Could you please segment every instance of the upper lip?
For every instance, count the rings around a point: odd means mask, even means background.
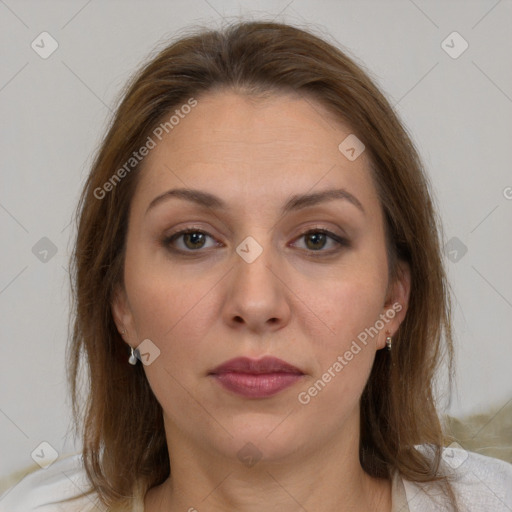
[[[253,359],[245,357],[240,357],[229,360],[223,363],[210,372],[212,374],[233,373],[263,374],[274,373],[286,373],[303,374],[303,372],[296,367],[280,359],[270,356],[266,356],[260,359]]]

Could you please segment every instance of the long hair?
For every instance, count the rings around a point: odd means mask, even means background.
[[[77,234],[71,261],[71,283],[73,295],[72,328],[68,350],[70,384],[77,429],[83,435],[83,455],[85,468],[92,487],[104,504],[112,506],[133,495],[136,486],[148,489],[163,482],[171,474],[161,408],[151,390],[141,365],[134,367],[127,364],[128,349],[117,330],[110,310],[116,286],[122,284],[128,213],[142,163],[130,162],[131,155],[143,146],[154,129],[178,107],[215,89],[229,89],[251,96],[291,91],[319,102],[348,126],[364,144],[371,163],[371,173],[384,214],[390,278],[397,279],[400,260],[408,263],[411,273],[411,291],[407,314],[394,337],[392,354],[378,351],[360,402],[360,463],[370,476],[389,478],[395,469],[407,479],[420,482],[442,480],[439,470],[442,448],[446,441],[435,404],[434,388],[436,372],[446,357],[451,386],[453,369],[453,348],[449,291],[440,248],[440,223],[435,210],[430,185],[414,145],[394,111],[362,66],[340,49],[306,30],[279,23],[250,21],[231,24],[221,30],[201,29],[166,46],[135,75],[125,90],[87,178],[76,212]],[[432,445],[434,456],[429,457],[414,447],[420,444]]]

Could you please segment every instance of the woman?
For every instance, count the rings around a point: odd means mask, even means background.
[[[30,477],[5,497],[2,510],[130,510],[135,511],[302,510],[345,511],[508,510],[512,505],[512,464],[447,446],[451,441],[443,432],[434,401],[433,380],[444,356],[451,372],[453,354],[448,287],[441,259],[437,217],[417,152],[386,99],[367,76],[348,56],[312,34],[283,24],[252,21],[183,38],[162,51],[134,77],[106,135],[84,189],[78,209],[78,232],[72,264],[75,312],[70,350],[70,376],[76,417],[83,434],[83,456],[62,460]],[[82,363],[88,375],[87,387],[81,387]]]

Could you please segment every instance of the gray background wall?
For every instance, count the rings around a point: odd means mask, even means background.
[[[0,0],[0,30],[2,62],[0,73],[1,142],[0,221],[3,242],[0,275],[1,340],[0,375],[0,477],[33,463],[30,453],[44,440],[62,454],[74,449],[67,432],[70,416],[66,390],[64,360],[69,302],[67,266],[73,232],[69,223],[84,179],[120,88],[153,49],[193,23],[217,27],[222,19],[241,15],[254,19],[274,19],[300,25],[311,24],[318,34],[324,32],[365,66],[394,105],[419,148],[432,179],[449,246],[445,253],[454,294],[454,314],[457,349],[457,387],[450,403],[445,395],[446,412],[457,416],[507,404],[512,397],[512,273],[510,269],[512,250],[512,174],[511,170],[512,72],[511,48],[512,1],[440,1],[412,0],[386,1],[330,1],[294,0],[249,2],[220,0],[154,1],[44,1]],[[46,30],[59,45],[55,52],[44,60],[30,45],[43,54],[52,48]]]

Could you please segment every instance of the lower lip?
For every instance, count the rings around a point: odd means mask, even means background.
[[[230,372],[231,373],[215,374],[212,376],[226,389],[244,397],[257,398],[269,397],[291,386],[304,376],[300,374],[287,373],[253,374]]]

